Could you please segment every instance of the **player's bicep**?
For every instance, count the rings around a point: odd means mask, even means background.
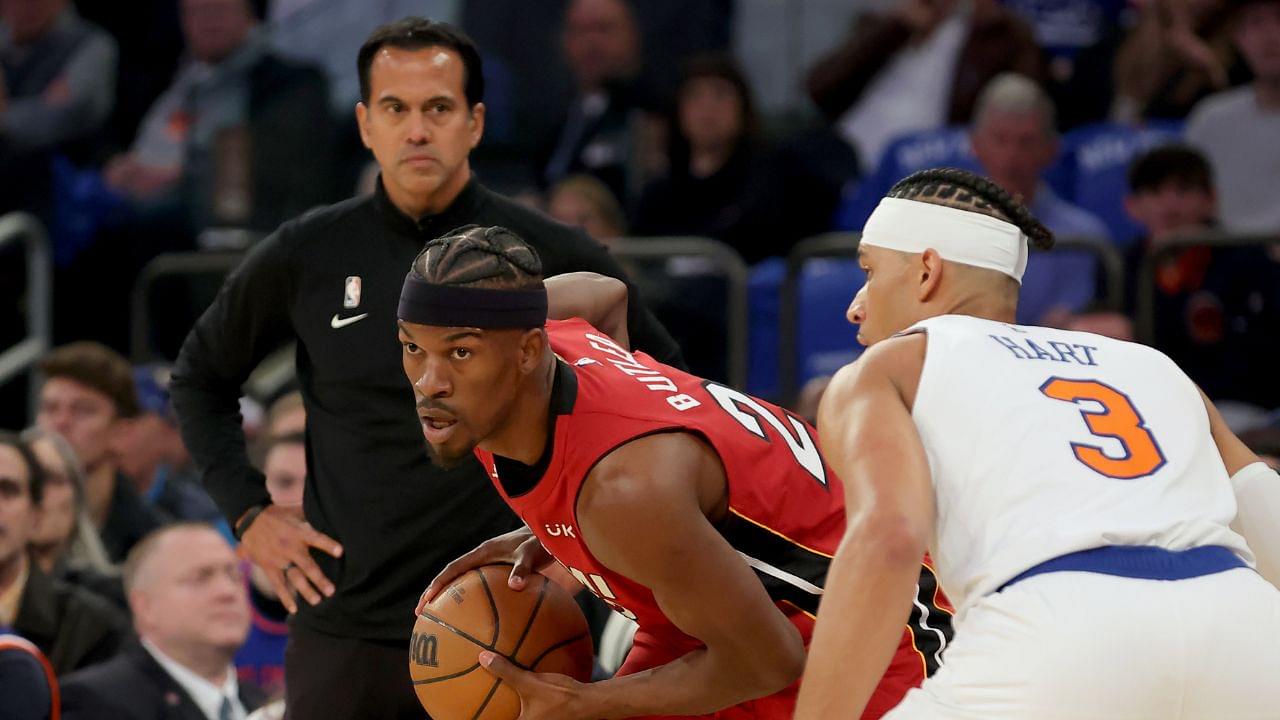
[[[927,537],[933,532],[934,500],[931,474],[925,449],[900,386],[893,376],[894,368],[910,365],[901,355],[912,348],[900,338],[868,351],[863,358],[836,374],[819,408],[819,429],[821,445],[829,463],[845,484],[851,518],[863,513],[874,512],[894,522],[906,523],[906,529],[918,537]]]
[[[579,521],[585,541],[595,556],[608,567],[651,589],[662,611],[679,629],[715,650],[749,663],[790,663],[804,651],[798,632],[773,603],[758,578],[739,553],[718,533],[703,513],[689,464],[680,462],[680,453],[647,454],[647,463],[631,463],[634,475],[625,479],[606,480],[610,487],[585,498],[588,504],[579,506]],[[715,472],[704,466],[701,472]]]
[[[627,326],[628,289],[625,283],[618,279],[592,272],[572,272],[549,277],[544,282],[548,295],[548,318],[555,319],[581,318],[624,346],[629,346]]]

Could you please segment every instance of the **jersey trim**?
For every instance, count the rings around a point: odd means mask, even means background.
[[[930,565],[922,563],[915,596],[912,601],[912,608],[906,628],[911,635],[913,648],[919,654],[926,677],[933,675],[943,664],[942,656],[953,634],[951,613],[939,603],[940,593],[936,576]]]
[[[790,539],[778,532],[744,516],[732,508],[719,529],[720,533],[754,570],[774,602],[788,602],[806,613],[816,613],[832,557],[811,549]]]

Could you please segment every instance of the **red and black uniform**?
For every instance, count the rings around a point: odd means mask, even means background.
[[[632,650],[618,674],[627,674],[665,664],[703,645],[674,626],[661,611],[649,589],[602,565],[582,540],[575,508],[581,487],[593,467],[613,450],[640,437],[665,432],[688,432],[703,438],[717,453],[726,471],[729,511],[717,529],[755,571],[777,605],[809,641],[828,566],[845,530],[843,487],[818,452],[815,433],[804,421],[773,405],[658,363],[643,353],[632,354],[582,320],[550,321],[546,327],[552,348],[560,358],[553,392],[548,450],[534,469],[480,450],[475,451],[505,500],[521,517],[547,550],[593,593],[639,625]],[[898,652],[868,707],[865,717],[880,717],[936,667],[936,657],[950,635],[950,613],[940,609],[935,580],[926,566],[915,608]],[[777,694],[722,711],[717,717],[791,718],[798,683]]]

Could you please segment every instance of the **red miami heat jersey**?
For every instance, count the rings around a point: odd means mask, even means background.
[[[843,487],[817,450],[816,431],[791,413],[732,389],[661,364],[645,354],[629,352],[582,319],[548,322],[549,343],[561,360],[552,401],[553,428],[545,468],[532,486],[511,492],[499,475],[503,466],[488,451],[475,450],[500,493],[552,555],[591,592],[639,626],[632,650],[618,674],[628,674],[667,663],[703,645],[674,626],[663,614],[649,589],[599,563],[577,532],[576,503],[582,483],[595,465],[613,450],[637,438],[663,432],[688,431],[706,440],[720,457],[727,478],[729,510],[718,530],[751,566],[781,611],[797,626],[808,645],[828,566],[845,531]],[[863,717],[878,718],[937,666],[938,657],[950,636],[950,618],[930,569],[924,566],[917,600],[900,648]],[[798,682],[782,692],[717,713],[718,717],[791,718]]]

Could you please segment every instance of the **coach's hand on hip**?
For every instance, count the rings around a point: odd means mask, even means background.
[[[268,504],[252,521],[242,536],[238,552],[241,556],[255,563],[265,571],[279,599],[290,613],[297,613],[296,592],[312,605],[318,604],[322,599],[333,595],[335,588],[311,557],[309,548],[315,548],[336,558],[342,555],[342,546],[331,538],[315,530],[304,520],[301,509]]]
[[[424,591],[415,610],[415,616],[420,616],[429,602],[442,590],[460,576],[472,569],[490,564],[509,563],[513,565],[508,581],[509,588],[519,591],[526,587],[528,575],[550,569],[554,560],[528,528],[524,526],[508,533],[489,539],[444,567]],[[551,577],[551,573],[544,573],[554,580],[565,586],[564,578]],[[573,585],[579,585],[575,580],[568,580]]]

